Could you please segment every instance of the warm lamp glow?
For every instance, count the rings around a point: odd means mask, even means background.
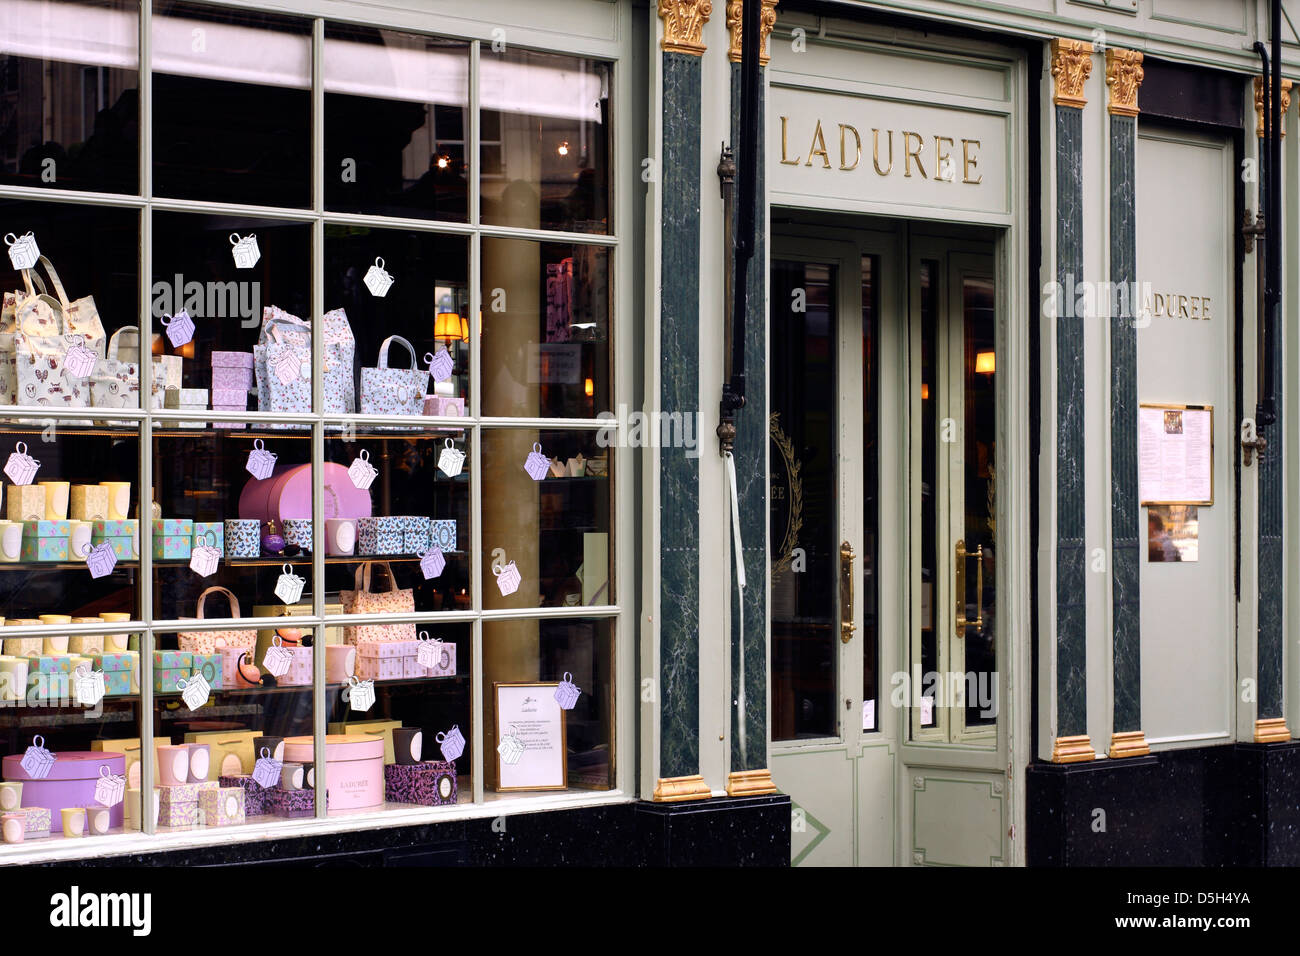
[[[977,353],[975,361],[975,372],[985,374],[993,374],[995,371],[995,353],[992,351],[985,351]]]
[[[468,341],[468,327],[467,320],[455,312],[440,312],[436,315],[435,324],[435,338],[444,340],[448,345],[456,341]]]
[[[590,397],[594,396],[594,384],[592,378],[589,377],[585,379],[584,386],[584,392],[587,397]]]
[[[179,347],[178,352],[182,357],[193,360],[195,356],[195,345],[192,339],[190,341]]]
[[[567,140],[562,142],[561,142],[557,148],[557,152],[562,158],[568,155],[570,150],[570,146]]]
[[[921,386],[921,396],[922,400],[928,400],[930,396],[930,392],[928,383],[923,382]]]

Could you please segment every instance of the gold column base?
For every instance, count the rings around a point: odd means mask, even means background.
[[[1075,735],[1055,738],[1051,761],[1057,763],[1067,763],[1091,761],[1096,759],[1096,754],[1091,746],[1090,739],[1087,735]]]
[[[1291,734],[1286,725],[1284,717],[1277,718],[1257,719],[1255,723],[1254,742],[1259,743],[1285,742],[1291,740]]]
[[[1142,730],[1128,732],[1113,732],[1108,753],[1109,758],[1120,758],[1149,755],[1150,750]]]
[[[679,802],[711,798],[712,792],[700,774],[687,776],[658,779],[652,797],[653,802]]]
[[[769,768],[753,770],[729,772],[726,789],[729,796],[746,796],[753,795],[774,794],[779,792],[772,779]]]

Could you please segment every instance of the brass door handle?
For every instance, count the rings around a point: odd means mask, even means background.
[[[978,546],[975,552],[967,552],[964,539],[959,539],[955,545],[954,568],[955,584],[955,637],[964,638],[967,627],[972,626],[978,630],[983,627],[982,610],[982,544]],[[973,621],[966,620],[966,569],[965,565],[967,558],[974,558],[977,562],[977,618]]]
[[[855,553],[850,543],[846,541],[840,545],[840,622],[842,643],[849,643],[857,627],[853,622],[854,604],[853,564]]]

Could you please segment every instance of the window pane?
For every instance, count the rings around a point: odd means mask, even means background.
[[[601,411],[611,411],[609,249],[602,247],[483,238],[482,242],[482,411],[485,416],[594,418]]]
[[[596,432],[560,432],[525,429],[492,429],[483,431],[483,589],[485,609],[612,604],[609,585],[611,545],[611,478],[607,450],[599,445]],[[543,478],[535,481],[524,465],[534,451],[549,462]],[[519,577],[515,591],[504,593],[516,571]]]
[[[138,192],[138,6],[124,0],[84,0],[76,3],[53,0],[8,0],[0,6],[0,183],[38,187],[133,193]]]
[[[324,59],[325,85],[325,203],[330,210],[458,221],[467,220],[468,175],[468,44],[384,30],[329,25],[326,32]]]
[[[155,193],[160,196],[276,206],[309,206],[311,194],[310,137],[311,21],[263,14],[226,12],[221,9],[157,0],[153,16],[153,172]]]
[[[485,224],[599,233],[609,233],[609,66],[595,61],[512,49],[499,54],[484,49],[481,63],[482,169],[481,174],[482,220]]]

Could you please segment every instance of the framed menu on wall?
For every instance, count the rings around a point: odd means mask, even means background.
[[[558,682],[495,683],[495,739],[500,742],[508,737],[515,746],[508,759],[499,751],[494,755],[496,763],[496,790],[501,791],[566,789],[567,767],[565,713],[555,698]]]
[[[1206,405],[1142,404],[1139,410],[1138,456],[1139,460],[1139,491],[1141,504],[1213,505],[1213,407]]]

